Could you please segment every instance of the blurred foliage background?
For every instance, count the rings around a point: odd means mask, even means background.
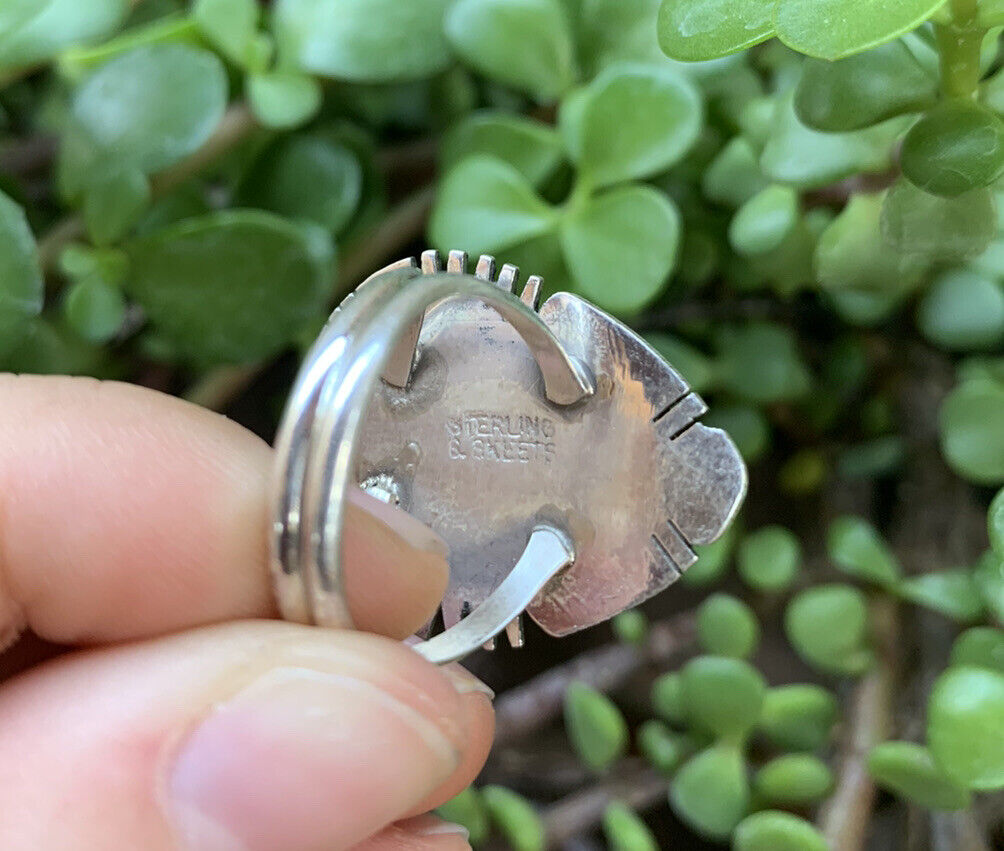
[[[752,489],[739,524],[702,554],[680,586],[611,625],[559,643],[532,632],[528,650],[475,657],[473,667],[498,688],[499,741],[481,782],[443,809],[486,848],[640,851],[730,844],[739,851],[853,851],[864,848],[981,851],[1004,847],[1004,250],[999,199],[1004,162],[1004,3],[995,0],[67,0],[0,0],[0,370],[84,374],[140,382],[227,412],[269,437],[298,358],[341,295],[385,263],[428,246],[489,253],[590,299],[643,333],[712,405],[706,422],[728,429],[751,466]]]

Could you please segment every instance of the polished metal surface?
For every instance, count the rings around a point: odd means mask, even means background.
[[[512,295],[519,271],[482,256],[473,277],[466,275],[467,255],[451,251],[444,274],[438,255],[426,251],[419,264],[406,260],[369,279],[341,305],[309,354],[295,386],[277,444],[273,566],[280,603],[287,619],[323,624],[351,623],[341,589],[340,542],[344,488],[359,485],[397,504],[431,526],[451,546],[451,582],[441,609],[446,632],[431,640],[429,654],[440,662],[459,648],[473,649],[505,629],[512,642],[521,644],[523,607],[550,634],[563,635],[606,619],[664,589],[696,559],[692,546],[716,539],[737,512],[746,487],[745,466],[727,435],[696,422],[706,409],[681,378],[636,334],[578,297],[557,293],[537,311],[541,279],[530,277],[520,299]],[[546,558],[540,541],[567,541],[564,558],[559,547]]]

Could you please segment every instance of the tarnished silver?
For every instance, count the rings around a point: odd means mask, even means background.
[[[563,635],[603,621],[664,589],[697,559],[693,547],[718,538],[738,510],[746,489],[746,468],[727,434],[698,423],[706,408],[678,374],[639,336],[580,298],[561,292],[537,309],[543,282],[531,275],[519,299],[513,294],[519,270],[483,255],[470,277],[465,253],[450,252],[445,270],[437,253],[424,252],[420,264],[403,260],[367,280],[337,309],[307,357],[295,384],[277,442],[272,560],[278,596],[285,618],[323,625],[352,624],[342,589],[340,545],[346,487],[360,486],[396,504],[433,528],[450,546],[451,581],[442,605],[444,632],[415,648],[437,663],[459,658],[504,631],[515,646],[522,644],[522,610],[552,635]]]

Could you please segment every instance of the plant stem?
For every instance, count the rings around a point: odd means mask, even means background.
[[[695,639],[695,615],[691,612],[683,612],[671,618],[652,624],[644,648],[623,644],[610,644],[584,653],[564,664],[553,667],[522,684],[501,694],[495,702],[496,722],[496,744],[504,744],[542,728],[561,713],[566,689],[571,682],[583,682],[601,691],[613,691],[625,685],[631,677],[650,664],[663,665],[678,658],[693,646]]]
[[[877,597],[871,607],[872,625],[878,652],[875,667],[857,683],[852,697],[848,730],[841,748],[842,752],[835,789],[820,817],[820,825],[831,851],[860,851],[865,847],[875,794],[875,786],[865,763],[871,748],[885,740],[890,733],[893,697],[898,666],[898,615],[896,603],[887,597]]]
[[[985,30],[978,22],[978,0],[951,0],[950,7],[952,21],[948,24],[935,24],[935,31],[940,57],[943,93],[953,98],[973,98],[976,94],[981,76],[980,57]]]
[[[151,183],[153,197],[166,194],[188,179],[194,176],[246,138],[257,126],[247,106],[239,102],[228,109],[216,130],[203,147],[179,163],[154,177]],[[75,213],[60,220],[38,239],[38,250],[43,271],[51,272],[55,267],[63,248],[68,244],[85,236],[85,230],[82,218]]]

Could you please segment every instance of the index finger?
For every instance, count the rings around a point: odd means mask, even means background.
[[[267,487],[272,461],[268,445],[230,420],[172,397],[130,385],[75,378],[6,376],[0,376],[0,641],[27,626],[46,639],[66,643],[87,643],[143,637],[229,619],[276,615],[267,564]],[[352,495],[345,530],[346,590],[357,627],[397,637],[412,633],[431,615],[445,588],[448,574],[443,543],[418,521],[359,492]]]

